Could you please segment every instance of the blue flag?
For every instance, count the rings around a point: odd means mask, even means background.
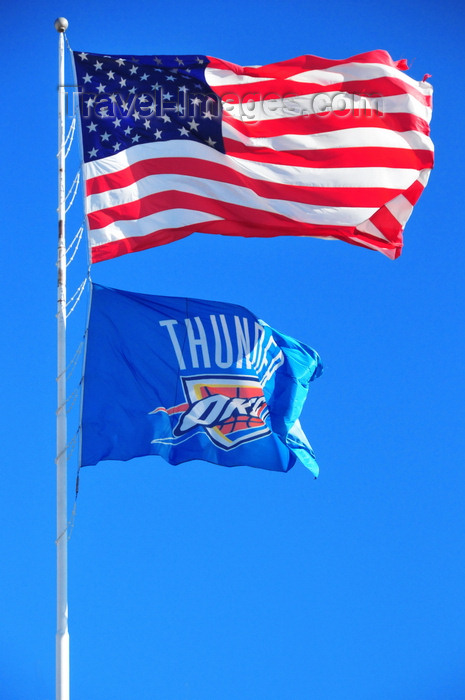
[[[172,465],[197,459],[225,466],[244,465],[278,471],[288,471],[298,458],[317,477],[318,468],[313,451],[300,426],[299,418],[310,382],[321,374],[322,368],[318,354],[311,348],[276,331],[243,307],[231,304],[191,299],[148,295],[107,288],[93,284],[85,363],[81,429],[81,466],[94,465],[103,460],[125,460],[144,455],[160,455]]]

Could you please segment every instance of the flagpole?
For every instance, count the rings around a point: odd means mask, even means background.
[[[65,231],[66,198],[65,187],[65,106],[64,33],[68,26],[68,21],[60,16],[55,22],[55,28],[59,34],[58,55],[58,228],[57,277],[57,403],[56,426],[56,494],[57,530],[56,548],[57,556],[57,618],[56,641],[56,700],[69,700],[69,644],[68,621],[67,579],[67,548],[68,540],[67,525],[68,521],[67,504],[67,427],[66,404],[66,254]]]

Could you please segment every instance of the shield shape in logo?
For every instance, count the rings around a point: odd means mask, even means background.
[[[198,375],[191,377],[182,377],[183,388],[188,404],[173,431],[173,436],[180,437],[195,428],[202,427],[216,446],[225,450],[229,450],[247,442],[262,438],[272,433],[265,421],[269,411],[259,379],[253,376],[231,375]]]

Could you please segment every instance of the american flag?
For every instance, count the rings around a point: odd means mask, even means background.
[[[154,56],[107,55],[74,52],[80,109],[87,222],[92,263],[168,243],[196,232],[240,236],[266,237],[290,235],[337,239],[382,252],[392,259],[401,255],[403,229],[429,177],[433,162],[433,145],[429,136],[432,102],[432,85],[408,77],[406,61],[393,61],[386,51],[376,50],[339,61],[309,55],[268,65],[244,67],[204,55]]]

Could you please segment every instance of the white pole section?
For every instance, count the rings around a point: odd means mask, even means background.
[[[65,100],[64,41],[64,33],[68,26],[68,20],[60,17],[55,22],[55,27],[59,35],[58,58],[58,218],[57,287],[57,400],[56,433],[57,541],[57,620],[56,643],[56,700],[69,700],[70,695],[69,674],[69,644],[68,621],[67,576],[68,513],[67,508],[67,426],[66,403],[66,253],[65,230]]]

